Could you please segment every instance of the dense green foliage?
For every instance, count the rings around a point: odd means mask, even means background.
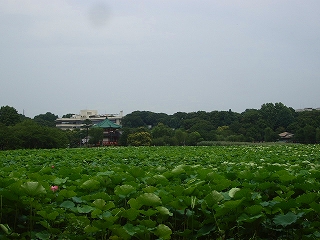
[[[151,142],[151,137],[150,133],[143,131],[139,132],[136,132],[129,135],[127,140],[128,144],[128,145],[135,146],[150,146]]]
[[[26,148],[30,149],[35,148],[63,148],[68,146],[68,141],[67,134],[61,130],[54,128],[40,125],[31,119],[27,119],[13,126],[5,126],[0,124],[0,149],[19,149]]]
[[[34,121],[38,123],[40,125],[52,127],[55,127],[55,121],[58,117],[58,116],[53,114],[53,113],[48,112],[44,114],[40,114],[34,117]]]
[[[294,138],[290,139],[290,141],[302,143],[320,143],[320,111],[318,110],[297,112],[293,109],[281,103],[267,103],[262,105],[260,109],[248,109],[241,113],[232,112],[231,110],[227,111],[219,111],[207,112],[201,111],[197,112],[185,113],[179,112],[172,115],[155,113],[146,111],[135,111],[125,116],[122,121],[124,129],[125,137],[129,134],[125,132],[133,132],[138,128],[144,127],[149,130],[152,136],[152,141],[151,145],[195,145],[201,141],[221,141],[244,142],[274,142],[279,140],[279,134],[286,131],[294,134]]]
[[[16,124],[20,122],[21,120],[21,119],[16,109],[12,107],[8,106],[2,106],[0,109],[0,123],[5,125],[6,126],[11,126]]]
[[[68,138],[68,134],[56,128],[55,127],[55,120],[57,116],[49,112],[35,116],[34,119],[30,119],[17,113],[17,110],[12,107],[7,106],[3,106],[0,110],[0,149],[3,150],[7,149],[38,148],[62,148],[66,147],[70,144]]]
[[[302,145],[284,144],[286,145],[191,147],[160,147],[94,148],[0,151],[0,195],[1,199],[0,232],[0,239],[149,239],[309,239],[320,239],[320,233],[320,169],[320,145]]]

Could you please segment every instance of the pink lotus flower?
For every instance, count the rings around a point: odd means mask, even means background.
[[[51,188],[51,191],[55,192],[60,188],[57,186],[51,186],[50,190]]]

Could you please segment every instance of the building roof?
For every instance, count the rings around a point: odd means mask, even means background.
[[[121,128],[121,125],[116,124],[111,121],[107,118],[106,119],[94,125],[93,126],[93,127],[106,128],[111,128],[116,129]]]
[[[289,139],[293,137],[294,135],[294,134],[287,132],[282,132],[284,133],[280,133],[279,136],[283,139]]]

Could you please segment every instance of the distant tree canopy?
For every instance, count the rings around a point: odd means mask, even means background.
[[[52,114],[54,113],[48,112],[44,114],[40,114],[34,117],[34,121],[38,123],[40,125],[44,126],[55,127],[55,121],[58,117],[59,116]]]
[[[148,111],[133,111],[128,118],[125,118],[125,116],[122,120],[122,125],[128,127],[132,128],[136,128],[144,126],[145,127],[150,126],[154,126],[158,124],[160,122],[159,121],[165,124],[167,124],[166,119],[168,115],[164,113],[155,113]]]
[[[126,137],[128,132],[134,132],[134,128],[145,127],[150,133],[152,137],[151,145],[190,145],[197,144],[189,139],[199,134],[197,141],[251,141],[259,142],[264,141],[271,142],[279,140],[279,133],[287,131],[296,134],[292,141],[303,143],[320,143],[320,111],[315,110],[313,111],[295,112],[295,110],[280,103],[266,103],[262,105],[260,109],[248,109],[241,113],[232,112],[231,110],[227,111],[215,111],[209,112],[201,111],[188,113],[178,112],[172,115],[168,115],[163,113],[155,113],[147,111],[136,111],[126,115],[122,120],[122,124],[124,128],[124,133],[121,140],[124,144],[126,140],[122,139]]]
[[[7,126],[12,126],[20,122],[21,120],[21,118],[16,109],[12,107],[8,106],[2,106],[0,109],[0,123],[1,123]]]
[[[37,148],[60,148],[68,146],[68,139],[66,133],[59,129],[50,127],[42,126],[30,119],[27,119],[13,126],[6,127],[0,125],[0,143],[1,149],[19,149],[24,148],[28,149]]]
[[[69,143],[68,138],[66,132],[59,129],[55,128],[55,120],[57,116],[51,113],[41,114],[35,117],[33,120],[19,114],[15,108],[7,106],[0,107],[0,149],[4,150],[4,149],[37,148],[58,148],[67,147]]]

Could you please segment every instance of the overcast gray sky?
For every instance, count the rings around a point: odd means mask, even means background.
[[[31,117],[48,111],[60,116],[67,113],[78,113],[82,109],[96,109],[100,113],[119,113],[122,109],[125,115],[136,110],[142,110],[172,114],[179,111],[183,112],[225,110],[241,112],[248,108],[259,109],[263,103],[280,102],[292,108],[320,107],[320,0],[154,0],[91,0],[0,0],[0,106],[9,105]]]

